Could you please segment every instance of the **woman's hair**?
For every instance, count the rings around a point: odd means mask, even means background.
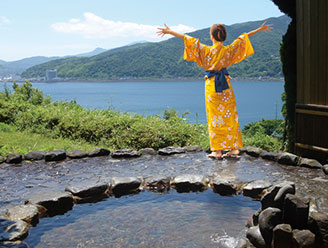
[[[214,39],[220,42],[222,42],[226,40],[227,33],[226,32],[225,26],[222,24],[213,24],[210,29],[210,31],[211,35],[215,38]]]

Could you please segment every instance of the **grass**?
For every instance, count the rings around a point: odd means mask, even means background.
[[[62,149],[68,151],[74,149],[84,150],[82,151],[88,152],[96,148],[96,146],[82,141],[74,141],[67,139],[60,139],[62,138],[55,139],[49,138],[39,134],[35,134],[26,132],[21,132],[13,130],[9,132],[3,131],[0,130],[0,156],[6,156],[10,153],[16,153],[25,154],[31,151],[37,150],[41,150],[46,152],[51,151],[55,149]]]

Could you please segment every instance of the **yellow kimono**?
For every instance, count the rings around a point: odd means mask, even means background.
[[[211,151],[214,151],[228,149],[237,149],[243,147],[240,128],[239,124],[235,98],[233,90],[231,86],[230,77],[231,76],[225,75],[229,88],[224,90],[220,93],[216,92],[215,89],[214,76],[210,78],[205,77],[205,96],[206,110],[209,134]],[[213,46],[207,46],[199,42],[199,40],[188,35],[184,35],[184,42],[185,46],[184,55],[184,60],[193,61],[203,68],[207,71],[220,70],[241,61],[254,53],[252,46],[246,33],[244,33],[234,40],[232,44],[225,46],[220,42],[215,43]]]

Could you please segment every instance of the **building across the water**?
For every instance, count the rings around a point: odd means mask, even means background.
[[[53,69],[55,70],[46,70],[46,80],[49,81],[53,81],[58,79],[57,74],[57,69]]]

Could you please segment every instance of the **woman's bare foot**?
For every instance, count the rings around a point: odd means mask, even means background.
[[[223,155],[222,157],[226,157],[237,158],[239,154],[239,149],[233,149]]]
[[[207,156],[210,158],[218,159],[222,159],[222,151],[218,150],[219,151],[214,151],[210,154]]]

